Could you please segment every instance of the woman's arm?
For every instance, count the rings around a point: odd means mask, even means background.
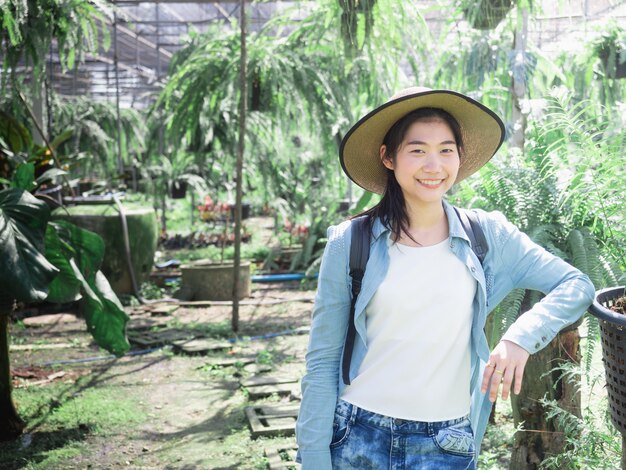
[[[488,366],[485,370],[482,387],[483,393],[487,390],[487,384],[491,382],[490,400],[494,401],[498,390],[498,386],[502,380],[502,396],[505,400],[513,383],[515,394],[521,390],[524,368],[529,355],[538,351],[547,345],[562,329],[578,320],[593,301],[595,290],[588,276],[535,243],[530,238],[511,223],[502,218],[499,225],[500,232],[498,238],[504,242],[496,248],[497,261],[500,266],[499,275],[508,276],[511,288],[520,288],[540,291],[546,295],[516,320],[504,334],[501,341],[491,353]]]
[[[322,470],[331,468],[330,451],[329,447],[332,437],[334,412],[337,400],[339,371],[342,352],[346,334],[350,305],[350,291],[348,277],[350,221],[328,229],[328,241],[322,259],[318,281],[318,287],[312,317],[308,349],[306,356],[306,374],[302,381],[302,401],[296,427],[296,432],[298,447],[298,460],[302,462],[302,470]]]

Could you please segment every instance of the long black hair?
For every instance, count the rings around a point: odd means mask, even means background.
[[[413,241],[418,244],[409,233],[409,220],[405,200],[400,186],[397,181],[393,170],[387,169],[387,185],[382,198],[379,203],[370,209],[359,214],[354,217],[366,216],[366,229],[371,230],[374,219],[379,218],[385,227],[391,230],[394,240],[399,240],[403,232]],[[463,146],[461,128],[457,121],[450,113],[438,108],[420,108],[409,113],[394,123],[385,136],[382,143],[386,146],[387,157],[395,161],[398,149],[402,143],[409,128],[417,121],[425,121],[442,120],[449,126],[454,136],[461,160],[463,156]]]

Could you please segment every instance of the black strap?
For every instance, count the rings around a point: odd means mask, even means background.
[[[471,246],[482,266],[488,250],[488,245],[483,231],[478,221],[478,219],[474,211],[468,210],[462,210],[454,207],[455,210],[464,230],[469,238]]]
[[[349,371],[356,333],[354,321],[356,301],[359,295],[367,261],[369,257],[370,243],[370,232],[364,228],[366,217],[362,217],[352,220],[352,225],[350,259],[350,275],[352,279],[352,295],[348,325],[342,363],[342,374],[344,384],[350,385]]]

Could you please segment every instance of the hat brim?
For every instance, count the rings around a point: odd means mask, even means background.
[[[410,94],[389,101],[366,115],[353,126],[343,139],[340,148],[340,161],[343,169],[350,179],[363,188],[374,193],[383,194],[387,184],[387,170],[381,162],[379,154],[384,137],[395,122],[413,110],[428,107],[443,109],[453,116],[460,125],[464,150],[455,184],[459,182],[475,172],[491,159],[503,142],[505,130],[502,120],[491,110],[475,100],[457,92],[446,90],[429,90]]]

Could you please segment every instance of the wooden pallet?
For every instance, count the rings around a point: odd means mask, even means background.
[[[189,330],[179,329],[165,329],[160,331],[141,331],[131,330],[127,331],[127,335],[130,342],[141,347],[149,348],[172,344],[177,341],[187,341],[194,338],[195,334]]]
[[[174,348],[180,352],[191,355],[205,355],[211,352],[220,351],[232,348],[232,342],[218,340],[207,338],[194,338],[192,339],[188,339],[172,342]]]
[[[269,464],[269,470],[277,470],[300,469],[301,465],[295,461],[297,449],[297,445],[287,445],[266,448],[264,452]]]
[[[250,425],[252,438],[255,439],[261,436],[278,436],[276,435],[290,436],[295,434],[295,425],[299,409],[299,405],[259,405],[257,406],[249,406],[245,408],[245,413]]]
[[[299,380],[297,377],[262,375],[255,375],[247,379],[241,380],[240,384],[247,389],[250,399],[256,399],[266,397],[273,394],[284,395],[290,395],[293,389],[297,388],[297,384]]]
[[[254,365],[256,357],[248,355],[249,356],[240,356],[218,357],[213,357],[207,358],[205,364],[209,366],[216,366],[223,367],[234,366],[238,364],[244,365],[244,369],[249,365]]]

